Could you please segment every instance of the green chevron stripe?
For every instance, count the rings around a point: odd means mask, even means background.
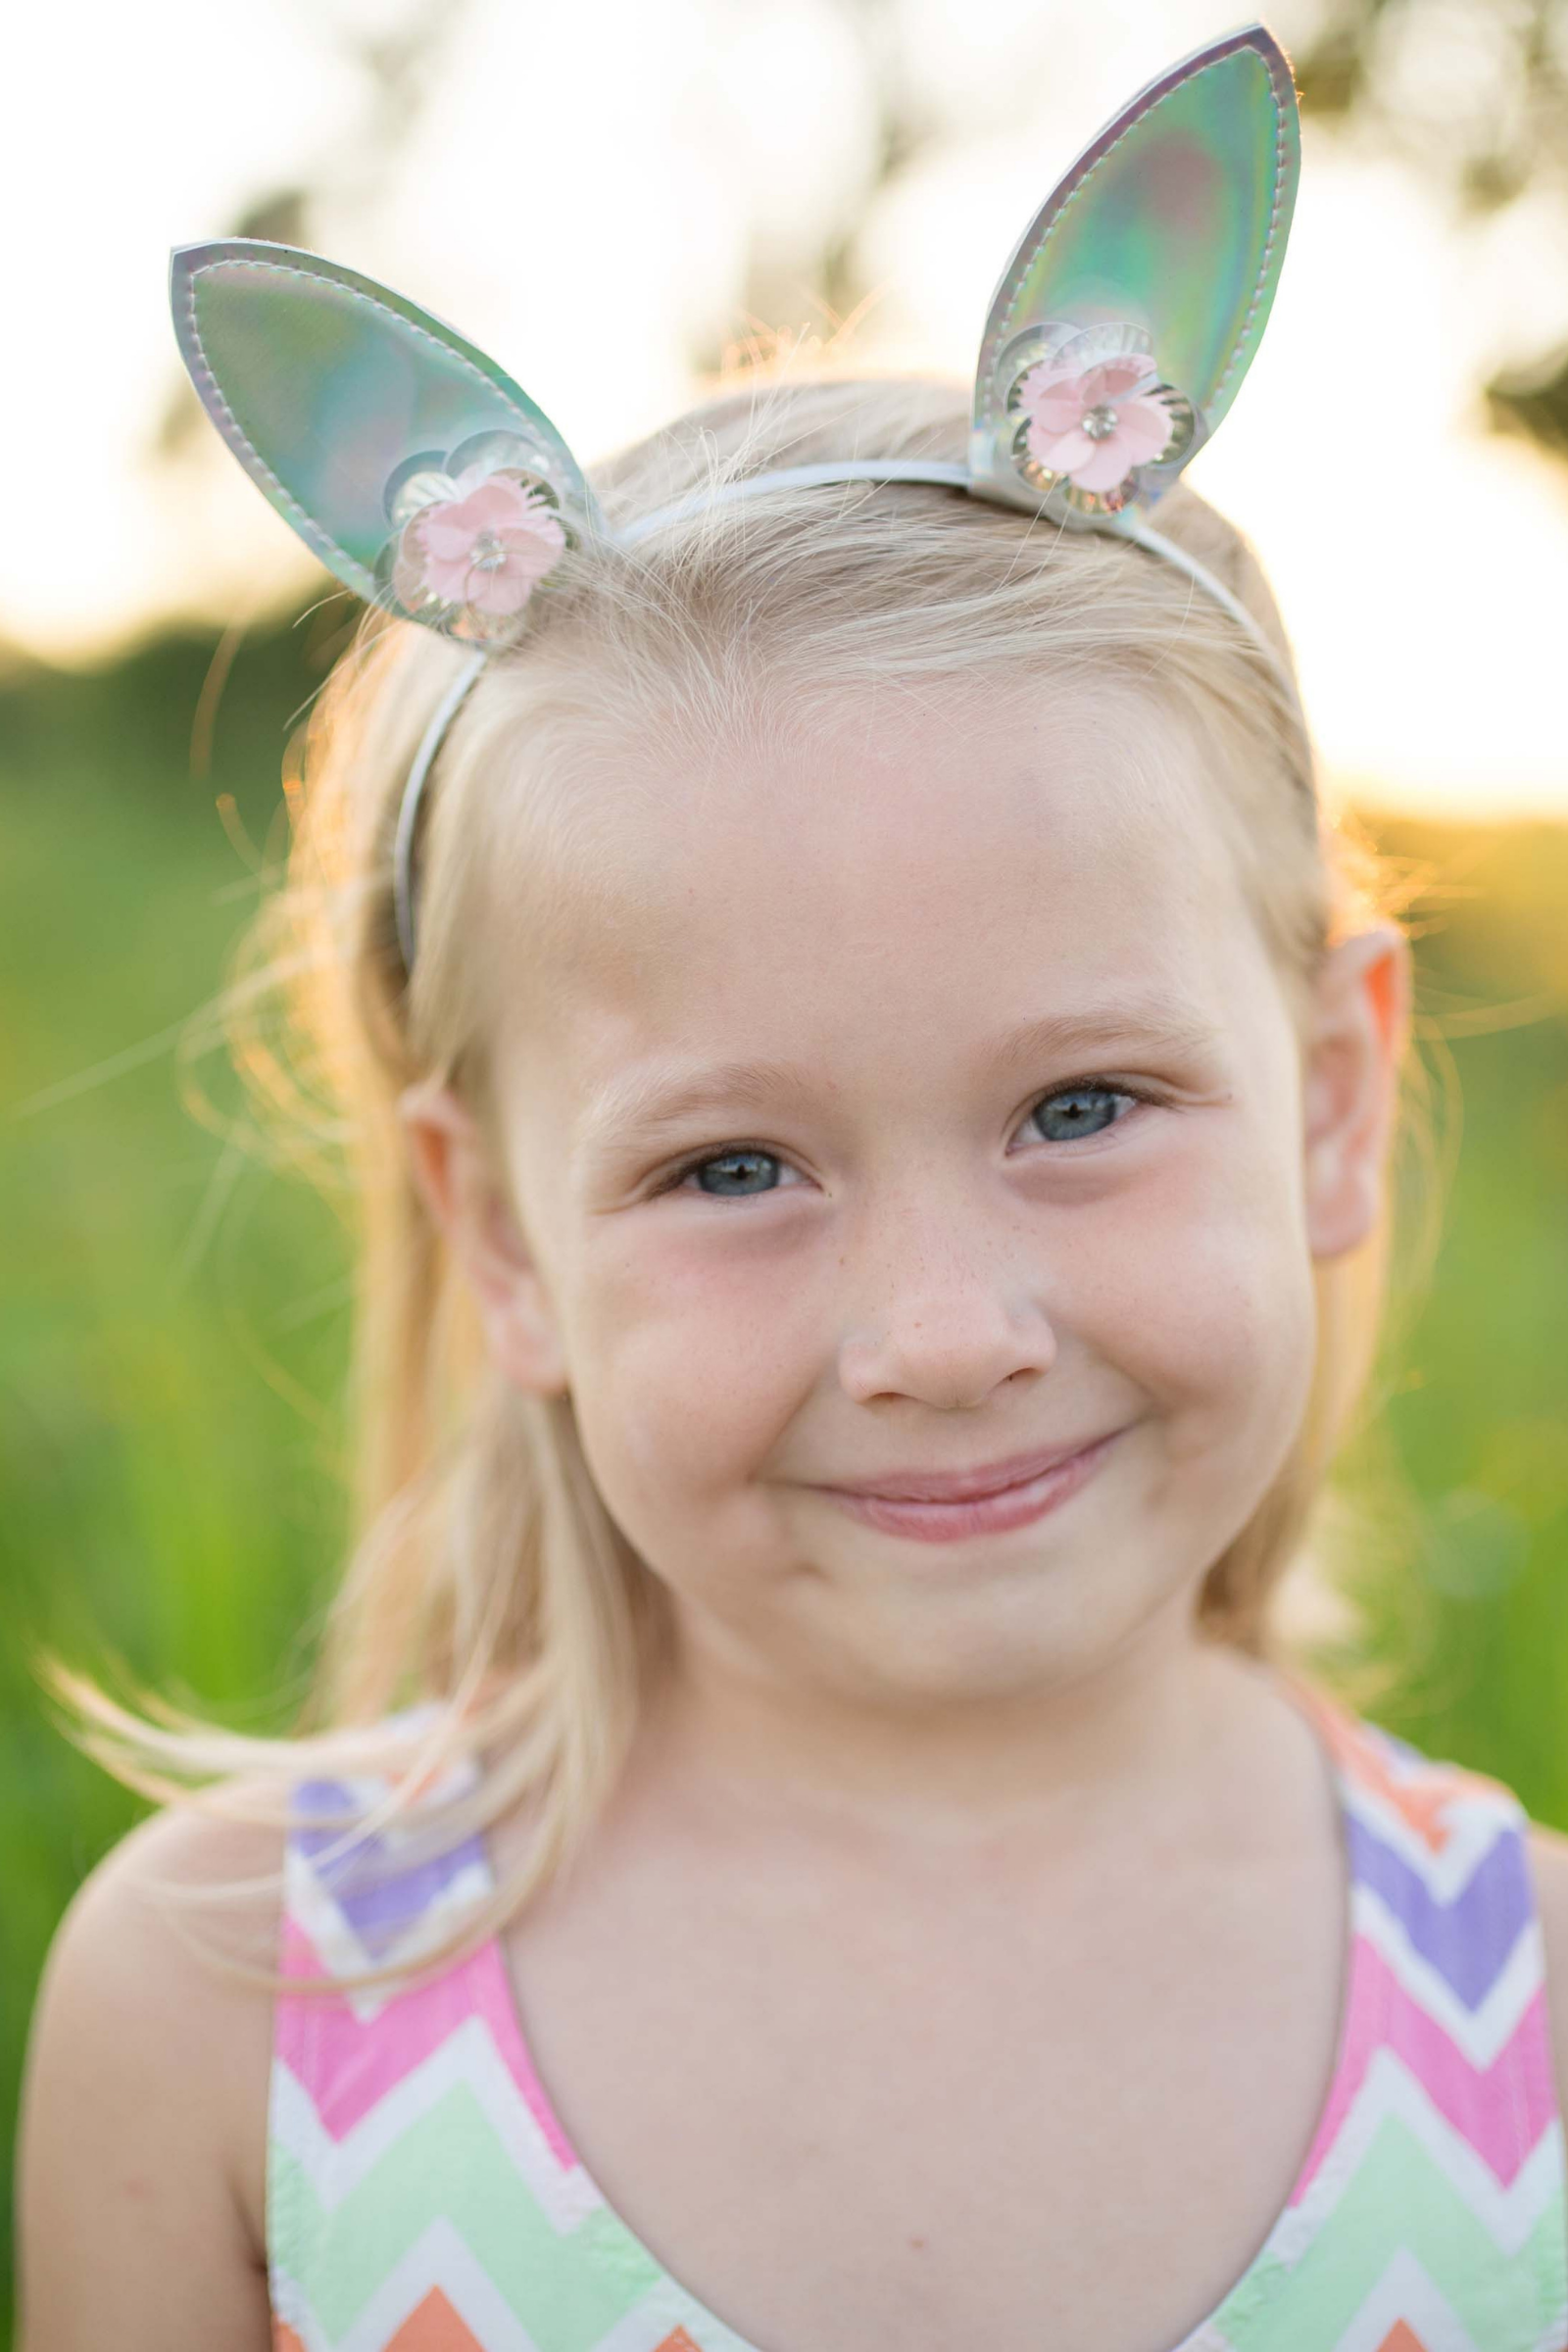
[[[1516,2255],[1505,2254],[1470,2205],[1454,2189],[1402,2117],[1386,2117],[1339,2202],[1304,2255],[1292,2267],[1271,2259],[1247,2277],[1215,2317],[1215,2328],[1236,2352],[1328,2352],[1358,2314],[1397,2251],[1413,2255],[1480,2346],[1533,2345],[1568,2312],[1568,2206],[1558,2191]]]
[[[458,2083],[382,2157],[336,2208],[323,2209],[302,2166],[274,2147],[270,2182],[278,2268],[302,2285],[319,2325],[337,2341],[431,2221],[446,2217],[520,2321],[556,2352],[590,2352],[627,2312],[668,2283],[664,2274],[604,2206],[564,2239],[544,2216],[468,2086]],[[1568,2312],[1568,2206],[1553,2198],[1517,2254],[1506,2256],[1402,2119],[1386,2117],[1344,2195],[1311,2247],[1292,2269],[1272,2260],[1251,2272],[1215,2317],[1216,2329],[1237,2352],[1326,2352],[1354,2321],[1398,2249],[1414,2257],[1480,2346],[1538,2343]],[[1396,2215],[1397,2247],[1389,2232]]]
[[[536,2201],[467,2084],[455,2084],[380,2157],[338,2205],[324,2208],[302,2165],[274,2143],[269,2194],[273,2211],[277,2267],[301,2286],[318,2323],[335,2343],[432,2221],[448,2220],[524,2327],[537,2335],[547,2329],[551,2352],[591,2352],[612,2326],[663,2280],[663,2273],[604,2205],[592,2212],[569,2236],[561,2236]]]

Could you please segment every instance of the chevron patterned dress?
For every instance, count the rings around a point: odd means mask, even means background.
[[[1242,2279],[1173,2352],[1568,2352],[1568,2197],[1544,2001],[1542,1945],[1518,1801],[1500,1785],[1423,1755],[1295,1681],[1287,1686],[1316,1725],[1339,1794],[1353,1925],[1336,2065],[1315,2135],[1289,2201]],[[756,2352],[670,2278],[609,2205],[573,2151],[532,2065],[499,1943],[493,1939],[457,1965],[392,1991],[278,1999],[270,2109],[267,2231],[275,2352]],[[368,1778],[296,1785],[282,1936],[283,1973],[336,1977],[394,1955],[413,1963],[492,1881],[482,1838],[432,1860],[400,1865],[399,1833],[364,1838],[328,1861],[321,1812],[371,1804],[388,1784]],[[463,1761],[428,1786],[432,1796],[464,1784],[473,1767]]]

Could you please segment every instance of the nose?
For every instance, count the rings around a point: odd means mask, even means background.
[[[858,1403],[882,1396],[910,1396],[938,1409],[980,1407],[1004,1382],[1049,1371],[1057,1353],[1057,1340],[1035,1282],[1017,1262],[1018,1241],[975,1230],[972,1199],[961,1234],[950,1215],[935,1233],[910,1235],[908,1218],[887,1219],[883,1226],[881,1296],[876,1311],[858,1316],[840,1341],[837,1365],[844,1390]],[[902,1248],[888,1242],[890,1227],[902,1233]]]

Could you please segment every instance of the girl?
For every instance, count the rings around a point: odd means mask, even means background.
[[[271,941],[310,1042],[304,1081],[342,1100],[366,1197],[360,1368],[367,1533],[332,1611],[318,1693],[293,1741],[144,1722],[62,1672],[93,1751],[165,1805],[91,1875],[56,1939],[29,2053],[22,2199],[24,2352],[1560,2352],[1568,2338],[1563,2132],[1544,2004],[1568,2008],[1568,1852],[1496,1785],[1423,1757],[1351,1714],[1290,1665],[1278,1601],[1371,1359],[1409,989],[1408,949],[1320,806],[1279,616],[1237,534],[1173,476],[1216,420],[1256,344],[1284,244],[1295,114],[1282,59],[1255,27],[1152,84],[1062,183],[998,290],[973,405],[925,380],[756,385],[703,407],[586,480],[550,425],[483,355],[383,288],[274,246],[200,248],[175,270],[183,344],[217,421],[285,514],[378,608],[315,717],[308,808]],[[1253,210],[1178,203],[1199,138]],[[1222,332],[1187,331],[1236,282]]]

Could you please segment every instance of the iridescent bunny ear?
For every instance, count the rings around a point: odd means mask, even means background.
[[[1021,240],[994,295],[976,371],[970,462],[972,487],[998,502],[1102,529],[1127,509],[1129,525],[1166,490],[1224,416],[1259,344],[1278,281],[1299,175],[1298,117],[1290,64],[1266,28],[1255,24],[1199,50],[1149,84],[1094,140],[1059,182]]]
[[[528,598],[569,545],[601,527],[579,465],[547,417],[492,361],[440,320],[375,281],[307,252],[259,240],[229,240],[177,247],[172,257],[172,300],[179,347],[204,407],[254,481],[318,557],[358,595],[447,634],[482,647],[503,644],[519,634]]]

